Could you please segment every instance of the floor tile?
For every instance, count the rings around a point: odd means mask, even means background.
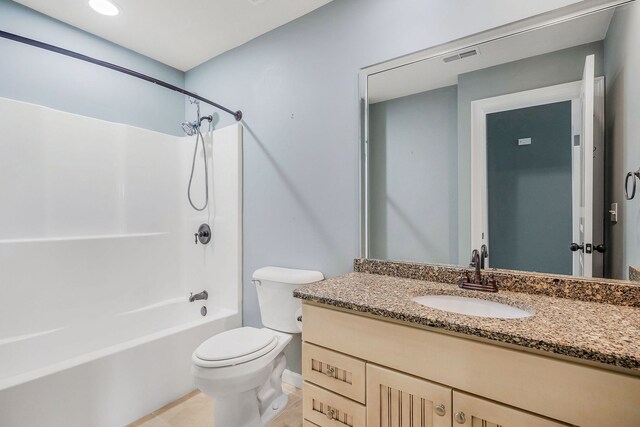
[[[213,400],[198,390],[194,391],[159,409],[131,424],[127,427],[214,427],[214,404]],[[302,427],[302,391],[292,386],[284,384],[283,389],[289,396],[287,407],[274,419],[269,423],[267,427]],[[231,427],[229,426],[216,426],[220,427]]]
[[[302,398],[291,393],[289,396],[289,401],[284,411],[268,424],[268,427],[302,427]]]
[[[213,401],[202,393],[198,393],[177,405],[170,408],[162,412],[155,412],[156,416],[172,427],[213,427]]]

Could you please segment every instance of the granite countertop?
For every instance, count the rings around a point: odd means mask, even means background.
[[[304,286],[293,292],[297,298],[413,324],[417,324],[453,332],[576,358],[631,370],[636,374],[640,374],[640,308],[505,291],[493,293],[462,290],[455,285],[357,272]],[[429,294],[470,296],[508,304],[535,313],[530,317],[518,319],[504,319],[470,316],[433,309],[411,301],[414,297]]]

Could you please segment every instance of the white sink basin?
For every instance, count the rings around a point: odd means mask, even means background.
[[[506,304],[475,298],[461,296],[439,295],[428,295],[426,296],[420,296],[413,298],[413,301],[422,305],[432,308],[455,313],[472,316],[512,319],[530,317],[533,313]]]

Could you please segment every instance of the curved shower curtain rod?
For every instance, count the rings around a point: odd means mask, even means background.
[[[39,48],[67,56],[107,68],[135,77],[183,94],[208,104],[234,116],[237,122],[242,119],[242,111],[233,111],[223,106],[191,92],[166,82],[112,63],[96,59],[95,58],[49,44],[0,30],[0,37]]]

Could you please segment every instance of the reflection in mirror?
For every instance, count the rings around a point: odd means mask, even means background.
[[[365,254],[367,258],[468,265],[472,249],[488,248],[485,264],[489,267],[591,277],[634,278],[634,267],[640,267],[640,200],[626,200],[623,187],[626,174],[640,167],[639,119],[640,75],[640,6],[635,2],[616,8],[608,8],[557,22],[474,45],[459,44],[457,49],[408,64],[365,73],[367,101],[364,157],[366,174],[363,180]]]

